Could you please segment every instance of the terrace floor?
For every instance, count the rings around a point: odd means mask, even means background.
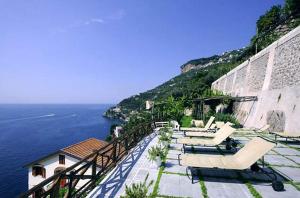
[[[178,156],[181,152],[181,145],[176,143],[176,138],[182,137],[182,132],[174,132],[172,142],[170,146],[165,164],[159,169],[147,159],[149,147],[158,144],[158,137],[154,134],[147,137],[142,141],[129,154],[88,196],[89,197],[118,197],[125,194],[125,186],[144,181],[147,174],[149,174],[148,181],[153,180],[154,184],[150,187],[149,192],[155,191],[157,197],[208,197],[212,198],[216,197],[264,197],[268,198],[285,197],[292,197],[290,198],[300,197],[300,142],[291,141],[286,144],[285,139],[278,139],[278,145],[264,157],[265,164],[264,168],[267,172],[270,167],[278,173],[278,177],[284,182],[285,191],[281,192],[274,191],[271,185],[271,181],[269,177],[262,173],[254,173],[249,170],[245,171],[215,170],[217,169],[199,169],[197,172],[198,177],[193,185],[186,173],[186,167],[178,165]],[[224,144],[214,148],[195,147],[189,152],[205,154],[220,154],[225,155],[235,153],[232,151],[226,151]],[[245,131],[234,134],[233,138],[239,142],[239,148],[256,135],[250,132]],[[262,135],[269,138],[274,139],[273,135]],[[261,162],[259,163],[262,168]]]

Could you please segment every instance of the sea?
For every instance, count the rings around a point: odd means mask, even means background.
[[[28,189],[28,170],[24,165],[67,146],[84,140],[92,137],[104,140],[109,133],[110,125],[121,123],[117,120],[113,120],[105,118],[101,115],[112,105],[94,104],[83,105],[67,104],[6,104],[0,106],[0,198],[7,198],[16,197],[21,193]]]

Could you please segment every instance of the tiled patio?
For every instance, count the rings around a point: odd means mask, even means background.
[[[276,148],[269,152],[264,158],[266,166],[264,168],[267,172],[270,167],[276,171],[279,177],[284,183],[285,187],[285,191],[281,192],[274,191],[271,185],[271,180],[266,174],[260,173],[254,173],[249,170],[245,171],[239,171],[208,169],[199,169],[197,172],[198,178],[195,179],[198,181],[193,184],[186,174],[186,167],[180,166],[177,159],[181,151],[181,145],[176,144],[176,138],[182,137],[182,132],[174,132],[172,142],[169,149],[165,165],[159,170],[147,160],[148,150],[151,146],[158,144],[158,138],[153,134],[142,141],[102,182],[99,186],[90,193],[88,197],[118,197],[125,193],[125,186],[143,181],[149,172],[149,180],[154,180],[158,188],[157,197],[209,197],[213,198],[226,197],[264,197],[268,198],[283,197],[300,197],[300,143],[292,142],[279,141]],[[234,153],[226,151],[225,146],[221,145],[216,148],[209,148],[197,147],[187,152],[192,152],[206,154],[221,154],[225,155]],[[251,139],[255,134],[248,132],[236,133],[233,138],[239,142],[241,146]],[[263,135],[269,138],[273,138],[273,135]],[[150,189],[150,194],[153,190],[154,184]]]

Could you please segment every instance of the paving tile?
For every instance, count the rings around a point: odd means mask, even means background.
[[[211,198],[221,198],[219,197],[226,198],[239,197],[248,198],[252,198],[252,196],[248,189],[246,185],[237,180],[231,179],[210,178],[205,178],[204,176],[204,179],[205,185],[207,189],[208,195]]]
[[[178,159],[178,154],[174,153],[168,153],[167,158],[168,159],[176,159],[174,160]]]
[[[173,160],[167,159],[166,164],[165,162],[165,167],[164,171],[168,172],[177,173],[185,174],[186,172],[186,167],[184,166],[180,166],[178,162],[178,160]]]
[[[274,151],[272,150],[268,152],[267,155],[279,155]]]
[[[172,138],[182,138],[184,136],[180,134],[174,134],[173,133]]]
[[[297,142],[297,145],[296,143],[294,144],[289,144],[289,146],[296,148],[300,149],[298,148],[300,148],[300,143]]]
[[[171,143],[169,147],[171,149],[177,150],[181,150],[182,146],[182,144],[172,143]]]
[[[300,156],[285,156],[288,158],[292,160],[297,163],[298,163],[299,166],[300,164]]]
[[[164,195],[182,197],[193,197],[197,198],[202,197],[201,189],[199,183],[196,183],[192,184],[190,179],[186,176],[175,175],[171,174],[163,174],[160,181],[159,188],[159,194]]]
[[[285,167],[276,167],[275,169],[280,171],[281,172],[285,175],[286,175],[294,181],[296,182],[300,182],[300,170],[299,168]]]
[[[265,162],[267,162],[271,164],[272,165],[278,165],[293,166],[297,166],[297,164],[290,160],[289,160],[282,156],[278,155],[265,155],[264,158]]]
[[[296,149],[288,148],[275,148],[272,150],[274,150],[282,155],[299,155],[300,157],[300,151],[294,150]]]
[[[181,154],[183,153],[179,150],[176,150],[173,149],[169,150],[168,154],[178,154],[176,155]]]
[[[287,198],[293,198],[300,197],[300,191],[299,191],[293,186],[289,184],[284,184],[285,190],[286,191],[278,192],[274,191],[270,183],[253,183],[254,188],[255,188],[260,195],[265,198],[278,198],[282,197]]]

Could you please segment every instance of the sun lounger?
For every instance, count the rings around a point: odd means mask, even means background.
[[[221,121],[217,121],[215,122],[216,124],[216,128],[218,128],[218,129],[225,125],[225,123]]]
[[[194,138],[186,137],[177,139],[177,143],[183,144],[183,152],[185,152],[185,147],[186,145],[190,145],[209,146],[216,146],[220,144],[230,136],[237,129],[235,129],[228,125],[230,125],[230,123],[226,123],[222,128],[218,130],[217,135],[216,135],[212,138],[200,138],[192,137]],[[230,149],[229,146],[228,149]]]
[[[164,128],[173,129],[170,124],[169,122],[155,122],[154,125],[154,131],[157,132],[161,129]]]
[[[178,155],[179,164],[183,166],[187,166],[187,173],[189,168],[212,168],[223,169],[240,170],[244,170],[251,167],[251,170],[259,171],[260,169],[256,162],[265,155],[269,151],[277,145],[273,142],[260,137],[255,137],[250,141],[241,149],[233,155],[210,155],[192,154],[188,154]],[[275,191],[283,190],[283,184],[278,181],[271,183]],[[193,184],[193,171],[191,169],[192,180]],[[275,175],[275,180],[277,180],[277,176],[273,173],[271,173]],[[268,174],[271,174],[266,172],[263,170],[261,170]]]
[[[180,130],[185,131],[207,131],[209,129],[213,122],[215,118],[216,117],[211,116],[207,123],[206,124],[204,128],[193,127],[189,128],[185,127],[181,127]]]
[[[242,128],[238,130],[241,132],[252,132],[259,133],[268,132],[268,130],[270,127],[271,126],[267,124],[262,127],[260,128]]]
[[[287,142],[287,139],[298,139],[300,138],[300,134],[298,133],[290,133],[286,131],[282,132],[270,132],[275,135],[275,141],[277,141],[277,138],[278,136],[286,139]]]
[[[211,124],[211,125],[208,130],[196,131],[183,131],[183,135],[186,136],[194,136],[192,135],[185,135],[188,134],[198,134],[200,135],[199,138],[201,135],[202,134],[208,134],[209,137],[209,134],[212,134],[216,132],[217,130],[216,124]]]
[[[212,130],[213,130],[217,128],[216,124],[210,124],[212,125],[208,128]]]
[[[221,135],[218,133],[222,133],[222,130],[219,130],[223,128],[222,127],[226,126],[230,126],[231,123],[228,122],[225,124],[219,129],[214,133],[197,132],[193,131],[189,132],[185,132],[185,136],[188,137],[202,137],[213,138],[218,135]]]

